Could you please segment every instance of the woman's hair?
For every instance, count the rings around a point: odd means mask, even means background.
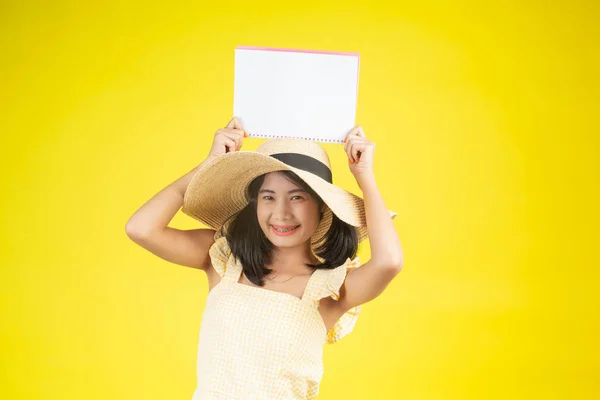
[[[263,174],[252,181],[246,190],[250,199],[247,206],[234,216],[232,221],[227,230],[226,237],[233,255],[240,260],[245,274],[251,282],[259,286],[264,286],[264,277],[273,271],[265,266],[272,261],[273,245],[264,234],[259,224],[257,216],[257,204],[258,192],[267,174]],[[305,265],[317,269],[332,269],[341,265],[349,258],[355,258],[358,248],[358,236],[356,228],[341,220],[332,212],[332,222],[325,239],[315,250],[316,254],[323,259],[323,263]],[[297,175],[290,171],[280,171],[289,180],[301,187],[308,192],[317,200],[319,209],[322,210],[324,203],[320,196]]]

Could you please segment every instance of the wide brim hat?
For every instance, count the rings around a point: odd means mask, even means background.
[[[182,212],[217,231],[216,237],[226,233],[231,220],[249,203],[247,188],[256,177],[267,173],[279,171],[291,171],[297,175],[318,194],[327,206],[316,230],[311,239],[313,254],[315,248],[322,243],[330,227],[332,219],[332,212],[341,220],[356,228],[359,242],[368,237],[364,202],[362,198],[333,184],[329,158],[325,150],[315,142],[302,139],[285,138],[268,140],[259,145],[256,151],[240,151],[227,153],[213,158],[204,163],[190,181],[184,196]],[[388,210],[391,218],[396,216],[395,212]]]

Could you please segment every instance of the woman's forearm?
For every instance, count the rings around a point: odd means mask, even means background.
[[[367,228],[371,251],[371,257],[370,261],[383,267],[387,267],[401,269],[403,264],[403,253],[400,241],[387,208],[385,204],[378,188],[373,174],[369,174],[359,178],[358,183],[362,191],[365,208],[367,224]]]
[[[142,237],[147,236],[156,231],[165,229],[182,206],[185,193],[188,186],[191,180],[198,170],[206,163],[208,159],[181,177],[164,188],[145,203],[131,216],[126,225],[126,231],[129,236],[135,236]]]

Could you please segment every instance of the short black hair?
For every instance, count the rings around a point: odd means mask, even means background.
[[[266,176],[265,173],[252,181],[247,188],[247,193],[250,200],[247,206],[234,216],[225,235],[232,253],[242,264],[244,273],[253,284],[264,287],[264,278],[273,270],[265,267],[272,259],[273,244],[267,238],[260,227],[257,215],[257,204],[258,192]],[[332,222],[325,239],[315,250],[316,254],[323,259],[323,263],[305,265],[317,269],[333,269],[341,265],[349,258],[354,259],[358,250],[358,233],[355,227],[341,220],[332,212]],[[279,171],[288,179],[310,193],[317,200],[320,211],[324,206],[324,202],[316,192],[297,175],[290,171]]]

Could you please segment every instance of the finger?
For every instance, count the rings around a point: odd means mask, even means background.
[[[350,149],[350,151],[351,157],[354,162],[359,162],[362,155],[367,149],[367,145],[368,146],[366,141],[358,141],[354,140],[352,145]]]
[[[226,126],[225,128],[232,129],[239,129],[244,130],[243,124],[241,120],[237,117],[234,116],[229,122]]]
[[[365,143],[368,141],[367,140],[357,136],[352,136],[351,135],[344,145],[344,149],[346,152],[348,156],[349,160],[356,161],[354,162],[358,161],[358,159],[354,159],[352,153],[352,146],[354,146],[361,143]]]
[[[244,135],[244,131],[237,129],[222,129],[222,134],[226,137],[232,140],[236,143],[236,150],[238,150],[241,148]]]
[[[362,127],[363,126],[358,126],[357,136],[362,137],[360,138],[366,139],[366,135]]]
[[[348,132],[348,136],[356,135],[361,137],[366,138],[366,136],[362,127],[363,126],[358,125],[354,127]]]
[[[216,134],[224,134],[228,135],[233,138],[238,136],[240,137],[244,137],[244,135],[245,131],[241,129],[236,129],[222,128],[218,130],[217,130]]]
[[[243,138],[243,131],[242,131],[238,129],[229,129],[223,128],[218,130],[215,134],[215,136],[219,136],[226,137],[234,141],[239,149],[241,146]]]
[[[224,137],[223,140],[224,143],[226,148],[226,152],[228,153],[232,152],[237,151],[237,145],[235,141],[227,137]]]
[[[346,151],[348,158],[348,159],[351,164],[355,162],[356,162],[353,155],[353,147],[355,146],[355,142],[353,138],[352,138],[347,141],[346,150]]]
[[[354,127],[347,133],[344,139],[344,143],[347,143],[349,139],[353,136],[355,131],[357,127]]]
[[[348,152],[348,148],[350,144],[350,138],[351,137],[347,136],[346,137],[344,140],[344,150],[347,154]]]
[[[224,128],[220,130],[230,135],[244,137],[244,132],[246,132],[242,129],[226,128]]]
[[[350,138],[349,136],[344,145],[344,149],[347,154],[349,161],[352,160],[351,148],[354,143],[355,143],[356,137],[357,136],[351,136]]]
[[[349,157],[352,161],[352,163],[355,163],[359,161],[358,152],[357,147],[358,149],[358,146],[356,142],[353,142],[349,149]]]
[[[366,139],[366,135],[365,135],[364,131],[360,125],[358,125],[351,129],[344,140],[344,143],[349,143],[347,142],[354,138],[359,138]]]

